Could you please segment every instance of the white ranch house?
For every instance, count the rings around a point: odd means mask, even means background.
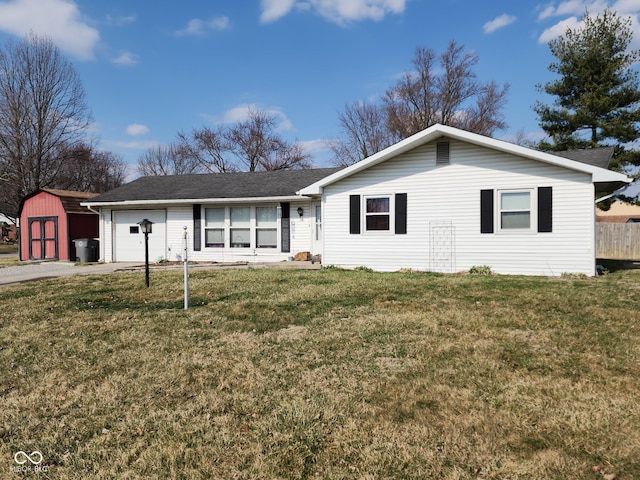
[[[195,261],[283,261],[302,251],[321,256],[323,264],[352,268],[364,265],[379,271],[406,269],[446,272],[464,271],[475,265],[487,265],[497,273],[555,276],[567,272],[595,275],[595,191],[610,191],[631,181],[628,177],[617,172],[437,124],[347,168],[159,177],[143,177],[82,204],[100,214],[100,260],[107,262],[144,260],[144,237],[136,224],[145,218],[154,222],[149,239],[151,259],[177,260],[181,257],[185,225],[189,240],[189,259]]]

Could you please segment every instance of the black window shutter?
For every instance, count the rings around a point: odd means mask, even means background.
[[[494,193],[492,189],[485,190],[481,190],[481,233],[483,234],[494,233]]]
[[[552,187],[538,187],[538,232],[552,232]]]
[[[201,204],[193,204],[193,247],[194,251],[201,251]]]
[[[350,234],[360,234],[361,215],[360,212],[360,195],[350,195],[349,213],[350,223]]]
[[[395,234],[407,234],[407,193],[400,193],[395,195]]]
[[[290,202],[283,202],[280,204],[281,208],[281,251],[286,253],[290,252]]]

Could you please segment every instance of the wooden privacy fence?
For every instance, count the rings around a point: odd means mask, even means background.
[[[616,223],[596,222],[596,257],[603,259],[630,260],[640,260],[640,223]]]

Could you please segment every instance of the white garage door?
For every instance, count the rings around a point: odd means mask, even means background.
[[[127,210],[125,211],[114,211],[114,261],[121,262],[145,262],[145,238],[138,223],[145,218],[153,222],[152,231],[149,235],[149,261],[153,262],[160,258],[166,258],[166,210]]]

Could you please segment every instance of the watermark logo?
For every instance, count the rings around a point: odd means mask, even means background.
[[[43,457],[40,451],[33,451],[30,455],[23,451],[18,451],[14,456],[14,461],[20,465],[24,465],[27,461],[34,465],[38,465],[43,461]]]
[[[44,458],[41,452],[35,451],[28,453],[23,451],[19,451],[14,454],[14,460],[17,465],[12,467],[12,471],[17,472],[48,472],[48,466],[40,466],[40,465]]]

